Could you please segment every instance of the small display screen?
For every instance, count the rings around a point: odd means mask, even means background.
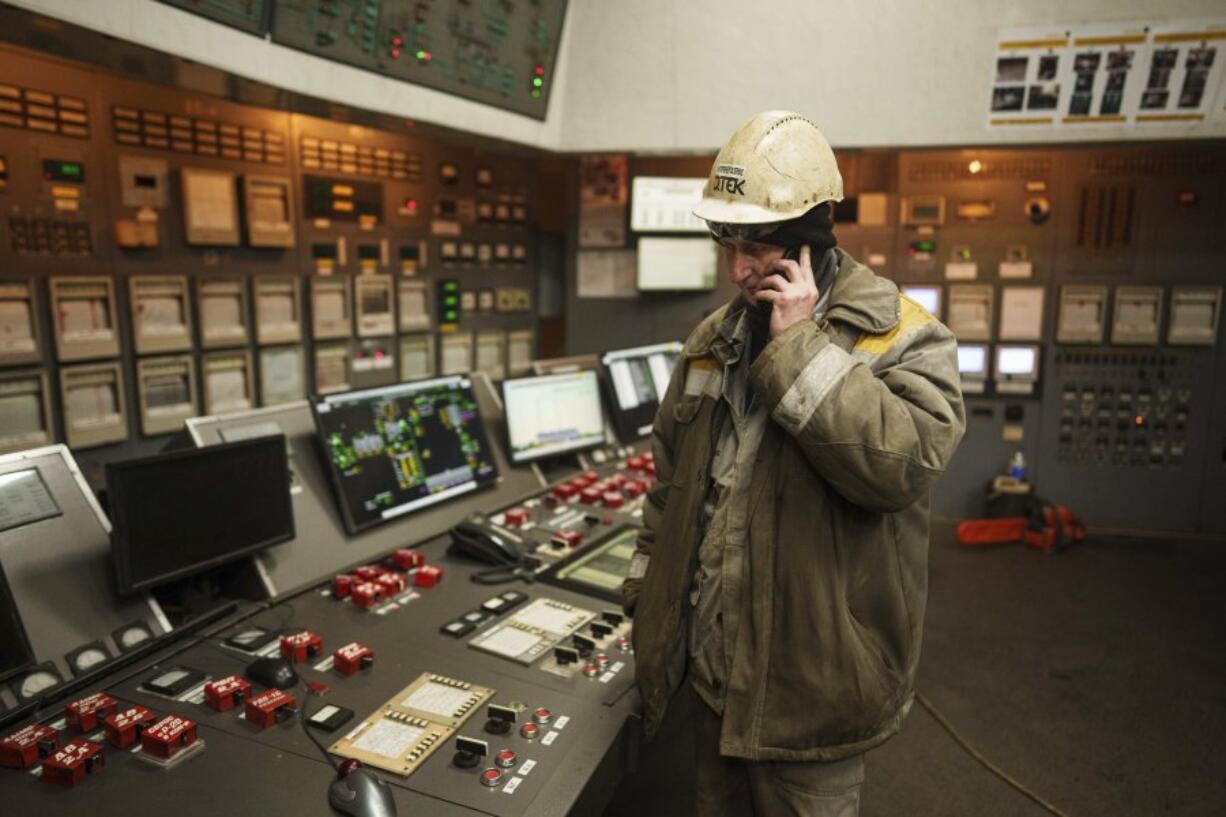
[[[498,472],[469,378],[457,376],[327,396],[314,405],[322,448],[331,471],[347,529],[352,533],[497,482]]]
[[[996,368],[999,375],[1017,378],[1033,378],[1037,372],[1037,348],[1028,346],[1001,346],[997,348]]]
[[[212,568],[292,538],[295,533],[285,438],[280,435],[107,464],[106,482],[111,504],[113,554],[121,593],[130,593]]]
[[[987,357],[987,347],[982,345],[970,345],[958,344],[957,352],[959,371],[963,376],[977,376],[982,377],[986,375]]]
[[[609,538],[574,558],[555,565],[548,570],[544,577],[547,582],[615,602],[620,600],[620,589],[634,555],[639,530],[632,528],[627,528],[615,532]]]
[[[512,461],[519,463],[599,445],[604,441],[603,416],[596,372],[589,371],[507,380],[502,385]]]
[[[34,468],[0,475],[0,531],[5,531],[46,519],[61,516],[61,510],[47,488],[38,470]]]
[[[16,603],[2,569],[0,569],[0,682],[33,665],[35,658],[19,614]]]
[[[666,390],[674,367],[682,351],[682,343],[667,343],[608,352],[600,359],[611,390],[614,424],[623,442],[631,442],[648,435],[659,403]]]
[[[79,183],[85,181],[85,170],[82,163],[73,161],[46,159],[42,163],[44,179],[49,181],[70,182]]]
[[[934,315],[940,315],[941,291],[939,287],[905,287],[901,288],[904,294],[922,306],[930,313]]]

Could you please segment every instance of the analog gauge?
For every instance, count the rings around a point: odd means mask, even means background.
[[[23,701],[31,700],[47,690],[54,688],[61,683],[61,679],[54,666],[48,663],[36,668],[23,677],[17,685],[17,691],[19,698]]]
[[[154,636],[147,626],[140,622],[136,622],[124,626],[114,632],[112,637],[123,652],[128,652]]]
[[[110,660],[111,656],[104,645],[98,641],[81,646],[67,655],[65,659],[75,676],[80,676]]]

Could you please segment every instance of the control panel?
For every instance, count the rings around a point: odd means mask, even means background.
[[[566,8],[566,0],[541,0],[527,4],[502,3],[482,4],[393,0],[275,0],[271,32],[274,41],[332,60],[538,118],[544,120]]]
[[[280,404],[309,395],[384,385],[446,369],[440,322],[431,295],[436,277],[455,281],[455,305],[445,324],[468,342],[462,370],[477,368],[498,379],[522,371],[536,354],[535,159],[486,141],[480,148],[435,129],[428,136],[391,119],[374,128],[189,91],[0,48],[0,269],[0,381],[0,407],[19,427],[0,447],[17,448],[26,440],[69,443],[92,481],[99,482],[104,461],[156,451],[189,417]],[[264,19],[265,3],[183,3],[176,4],[215,18]]]

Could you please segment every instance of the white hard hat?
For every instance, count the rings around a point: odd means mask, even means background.
[[[831,146],[816,125],[801,114],[785,111],[768,111],[754,116],[738,128],[717,155],[699,204],[693,212],[695,216],[714,224],[731,225],[776,223],[798,217],[821,203],[843,200],[843,183]]]

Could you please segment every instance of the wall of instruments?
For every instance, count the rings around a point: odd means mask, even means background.
[[[155,449],[189,417],[281,404],[305,397],[472,369],[497,379],[527,370],[536,348],[533,220],[535,159],[518,152],[417,134],[410,123],[393,132],[232,102],[3,47],[0,54],[0,451],[63,441],[75,451],[92,482],[99,462]]]
[[[960,339],[960,363],[968,407],[968,436],[933,498],[938,514],[962,519],[983,515],[985,486],[1020,449],[1039,494],[1077,509],[1093,526],[1145,533],[1226,536],[1226,511],[1219,499],[1226,488],[1226,367],[1221,324],[1226,236],[1218,225],[1226,202],[1226,144],[1205,141],[1180,144],[1009,149],[839,151],[847,198],[835,211],[839,246],[895,282],[949,325]],[[580,272],[572,261],[567,308],[567,340],[570,353],[596,351],[613,345],[685,337],[701,317],[727,301],[734,292],[724,283],[665,294],[642,291],[619,298],[583,298]],[[635,201],[630,184],[623,242],[608,251],[579,250],[581,256],[637,250],[641,284],[645,238],[702,241],[702,224],[685,220],[686,201]],[[698,191],[712,158],[629,157],[628,175],[695,180]],[[640,212],[674,227],[638,226]]]

